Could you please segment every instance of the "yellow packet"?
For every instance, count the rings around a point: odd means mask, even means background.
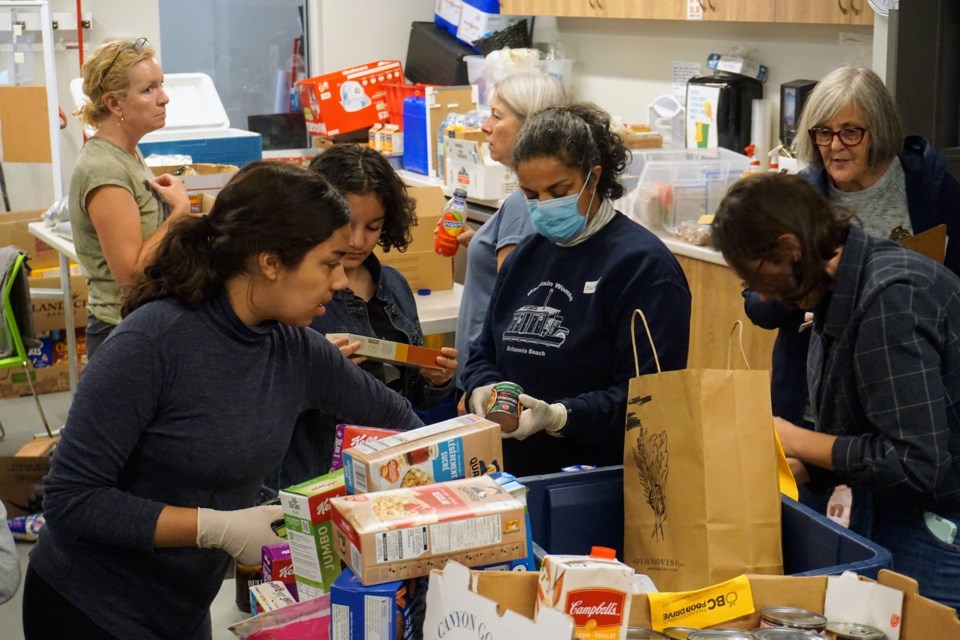
[[[749,581],[745,574],[732,579],[697,591],[648,593],[651,615],[651,627],[658,632],[669,626],[683,626],[701,628],[717,625],[754,612],[755,608]]]

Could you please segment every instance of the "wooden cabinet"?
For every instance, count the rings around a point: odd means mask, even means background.
[[[612,18],[686,20],[686,8],[683,0],[500,0],[501,13],[516,15],[544,15],[562,17],[589,17]]]
[[[597,17],[597,0],[500,0],[500,10],[502,14],[515,15],[521,15],[571,17]]]
[[[776,21],[786,23],[809,23],[832,24],[869,25],[874,24],[874,10],[868,5],[867,0],[776,0]]]
[[[743,323],[743,344],[747,360],[753,369],[770,369],[772,360],[772,350],[776,332],[754,326],[744,313],[740,280],[730,268],[677,254],[678,260],[686,275],[692,296],[692,303],[688,368],[728,368],[728,349],[735,349],[730,357],[730,368],[746,369],[735,338],[730,337],[736,319]]]
[[[761,22],[774,22],[776,14],[776,0],[700,0],[704,20],[715,21]]]

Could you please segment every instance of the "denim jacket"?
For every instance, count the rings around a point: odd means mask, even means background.
[[[336,417],[317,410],[312,410],[300,414],[286,455],[279,469],[265,480],[265,485],[274,491],[312,478],[328,471],[333,449],[335,427],[338,421]],[[384,302],[384,306],[395,328],[407,336],[409,344],[423,346],[424,338],[419,322],[414,298],[407,281],[399,272],[388,266],[383,266],[372,253],[364,263],[377,285],[376,297]],[[321,333],[351,333],[370,336],[375,335],[368,316],[366,302],[347,289],[335,293],[332,301],[325,306],[327,312],[322,316],[315,318],[311,326]],[[400,392],[416,408],[428,408],[438,404],[453,390],[453,380],[439,388],[423,378],[416,367],[400,366]],[[391,428],[395,425],[368,425],[378,427]],[[364,402],[364,398],[357,398],[356,402]]]

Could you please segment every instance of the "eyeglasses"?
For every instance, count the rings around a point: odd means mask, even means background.
[[[101,93],[104,93],[103,81],[105,79],[123,51],[127,49],[128,44],[124,44],[119,47],[117,53],[111,63],[106,66],[101,74],[98,84]],[[142,50],[148,43],[147,38],[143,37],[130,44],[129,45],[136,51]]]
[[[847,146],[855,146],[861,143],[868,129],[861,127],[845,127],[837,131],[832,130],[826,127],[815,127],[808,130],[809,138],[818,146],[827,147],[831,145],[834,137],[839,137],[841,143]]]

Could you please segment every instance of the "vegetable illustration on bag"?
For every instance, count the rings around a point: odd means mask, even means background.
[[[655,517],[654,526],[651,537],[661,542],[664,538],[663,524],[666,518],[665,486],[669,471],[669,463],[668,440],[666,430],[648,435],[639,416],[630,410],[631,405],[640,406],[651,400],[652,396],[633,397],[628,400],[628,408],[626,422],[628,437],[632,429],[639,429],[636,436],[636,445],[634,456],[639,479],[645,491],[646,502],[653,511]]]

